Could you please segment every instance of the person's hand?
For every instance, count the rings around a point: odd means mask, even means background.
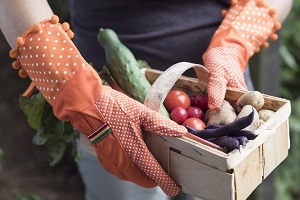
[[[150,152],[143,140],[142,129],[155,133],[168,136],[181,136],[187,133],[186,128],[177,124],[171,120],[148,108],[142,104],[123,94],[103,85],[97,72],[86,62],[70,39],[73,35],[69,28],[68,24],[59,24],[57,15],[51,18],[35,25],[26,31],[21,37],[17,38],[18,47],[10,51],[11,57],[18,58],[13,64],[14,69],[20,69],[20,74],[22,77],[29,76],[33,83],[53,108],[55,116],[64,121],[71,121],[73,126],[80,132],[86,135],[89,139],[97,154],[98,158],[106,170],[123,180],[131,181],[141,186],[149,188],[159,185],[165,193],[170,196],[174,196],[180,192],[180,188],[164,170]]]
[[[276,12],[265,4],[263,0],[234,0],[228,11],[224,12],[225,17],[215,33],[207,50],[203,55],[204,66],[209,70],[210,74],[208,88],[209,108],[214,110],[220,107],[224,99],[227,87],[239,89],[247,90],[243,74],[249,59],[254,53],[259,51],[261,46],[266,47],[268,46],[267,39],[275,40],[278,37],[275,33],[282,25],[276,21],[275,16]]]

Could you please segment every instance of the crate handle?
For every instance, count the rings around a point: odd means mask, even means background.
[[[160,108],[168,93],[182,74],[187,70],[191,68],[195,70],[198,80],[200,80],[203,82],[207,83],[208,81],[209,73],[207,69],[203,66],[202,65],[188,62],[180,62],[173,65],[166,70],[155,80],[146,96],[144,103],[144,105],[158,112]]]

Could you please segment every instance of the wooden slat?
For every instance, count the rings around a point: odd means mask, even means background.
[[[182,186],[182,191],[202,199],[208,200],[233,199],[234,197],[234,178],[233,174],[223,172],[209,166],[202,164],[175,152],[171,151],[170,154],[170,162],[172,163],[172,167],[170,169],[170,174],[178,184]]]
[[[263,176],[264,180],[281,162],[288,156],[288,151],[290,148],[290,141],[289,134],[285,134],[288,129],[288,120],[286,120],[281,126],[277,128],[275,134],[270,137],[262,146],[263,150],[264,170]]]
[[[235,180],[236,200],[245,200],[262,181],[263,173],[262,151],[262,147],[258,147],[260,148],[257,148],[253,151],[238,165],[234,168]]]

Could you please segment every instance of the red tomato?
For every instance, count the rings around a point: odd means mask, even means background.
[[[198,118],[202,120],[204,120],[205,113],[203,112],[201,108],[193,106],[191,106],[187,109],[188,117],[189,118]]]
[[[191,102],[189,96],[184,91],[180,90],[171,90],[167,95],[164,101],[164,104],[167,110],[170,112],[176,107],[182,107],[186,109],[190,106]]]
[[[206,126],[205,124],[201,119],[197,118],[189,118],[185,120],[182,125],[187,126],[193,128],[197,130],[203,130]]]
[[[182,107],[175,107],[170,114],[170,117],[171,119],[179,124],[182,124],[188,117],[188,113],[186,109]]]
[[[194,104],[195,106],[201,108],[205,113],[208,109],[208,96],[206,95],[204,96],[196,96],[194,100]]]

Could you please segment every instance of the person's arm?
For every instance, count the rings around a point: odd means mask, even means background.
[[[268,41],[277,39],[279,35],[276,34],[277,30],[281,28],[281,24],[287,16],[291,9],[292,4],[292,0],[283,1],[281,0],[232,0],[230,8],[222,12],[224,18],[220,25],[212,37],[209,47],[203,55],[204,66],[209,70],[210,74],[208,86],[208,90],[209,108],[214,110],[220,108],[225,96],[227,86],[228,87],[247,90],[247,88],[243,73],[247,66],[249,60],[255,53],[259,52],[261,47],[268,47]]]
[[[279,22],[283,22],[286,18],[291,10],[293,3],[294,0],[265,0],[265,1],[269,6],[277,11],[276,18]]]
[[[22,34],[26,30],[33,25],[45,19],[50,19],[53,13],[47,1],[47,0],[1,0],[0,3],[0,27],[6,39],[11,47],[15,47],[16,43],[16,38]]]
[[[60,23],[58,16],[52,14],[51,10],[46,1],[36,0],[26,0],[31,3],[21,3],[23,0],[16,0],[5,3],[1,0],[0,8],[1,28],[13,48],[9,53],[10,57],[16,59],[12,64],[13,68],[19,71],[21,77],[28,77],[32,80],[32,84],[37,88],[52,107],[54,115],[62,121],[71,122],[74,128],[89,139],[101,163],[106,170],[121,180],[126,180],[147,188],[158,186],[169,196],[175,196],[182,190],[160,165],[148,149],[142,137],[142,130],[168,136],[179,137],[189,133],[186,128],[122,93],[102,84],[101,78],[94,68],[86,62],[72,41],[74,35],[67,22]]]

